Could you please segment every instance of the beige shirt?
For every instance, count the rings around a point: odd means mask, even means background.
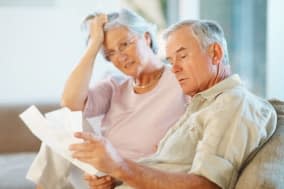
[[[177,172],[191,173],[204,176],[224,189],[233,188],[235,182],[239,171],[242,166],[248,158],[254,151],[265,143],[275,130],[276,124],[276,113],[273,107],[266,101],[254,95],[245,89],[237,75],[233,75],[207,90],[200,93],[194,96],[184,115],[180,119],[167,133],[164,138],[160,141],[157,152],[150,156],[137,161],[143,164],[163,170]],[[126,185],[117,188],[128,188]]]

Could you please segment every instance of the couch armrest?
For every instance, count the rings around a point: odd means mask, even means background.
[[[29,130],[24,124],[20,118],[19,119],[19,114],[23,112],[27,108],[31,105],[0,105],[0,153],[23,152],[31,152],[39,150],[40,142]],[[59,108],[59,105],[55,104],[41,104],[36,106],[43,112],[47,112]]]

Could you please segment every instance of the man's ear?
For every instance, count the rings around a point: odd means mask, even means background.
[[[223,56],[223,50],[220,44],[218,43],[214,43],[210,45],[208,51],[209,49],[209,54],[212,59],[212,63],[215,65],[219,64],[222,60]]]
[[[146,43],[150,48],[152,45],[152,40],[151,36],[149,32],[145,32],[144,34],[144,38],[146,42]]]

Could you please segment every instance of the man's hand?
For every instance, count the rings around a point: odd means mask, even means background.
[[[106,176],[98,177],[94,175],[85,174],[84,179],[85,177],[85,179],[88,183],[90,189],[113,189],[115,185],[114,178],[108,175]]]
[[[69,147],[73,152],[72,156],[77,159],[92,165],[97,169],[114,177],[126,183],[130,186],[134,188],[141,189],[149,188],[162,189],[186,189],[190,188],[201,189],[220,189],[220,187],[206,178],[201,176],[186,173],[182,173],[168,172],[156,169],[151,168],[130,160],[124,159],[120,156],[114,148],[106,138],[100,136],[96,137],[90,133],[84,132],[78,132],[74,134],[76,137],[84,140],[84,143],[73,144]]]
[[[77,132],[73,135],[76,137],[84,140],[84,142],[70,145],[70,149],[73,153],[72,152],[72,157],[79,160],[87,163],[92,165],[93,166],[97,169],[105,173],[112,175],[122,167],[124,161],[123,159],[118,153],[107,139],[101,136],[94,136],[90,133],[86,132]]]

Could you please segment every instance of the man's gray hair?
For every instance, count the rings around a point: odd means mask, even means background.
[[[224,54],[223,57],[223,63],[225,64],[229,64],[229,59],[228,54],[227,43],[224,34],[223,30],[219,24],[213,21],[203,20],[185,20],[174,24],[167,29],[163,34],[163,39],[165,40],[174,32],[180,28],[184,26],[186,26],[190,27],[195,35],[201,46],[206,51],[210,44],[216,43],[220,44],[222,48]]]
[[[111,29],[119,27],[125,27],[132,32],[140,36],[144,36],[145,32],[149,33],[149,34],[151,38],[151,42],[150,46],[152,50],[156,55],[158,50],[157,31],[157,26],[147,21],[142,17],[133,11],[124,8],[124,9],[119,10],[118,12],[114,12],[107,14],[108,20],[104,27],[104,31],[108,31]],[[90,15],[85,18],[84,23],[93,18],[100,13],[97,13]]]

